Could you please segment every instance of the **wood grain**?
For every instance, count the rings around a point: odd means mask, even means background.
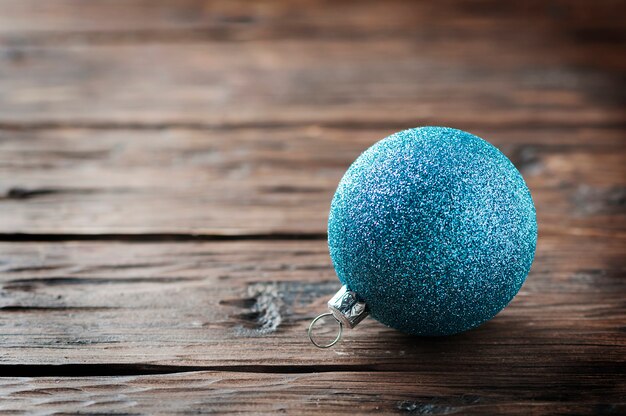
[[[98,32],[136,31],[141,29],[184,30],[218,27],[255,28],[273,31],[283,36],[322,35],[312,31],[316,26],[329,31],[328,35],[336,36],[341,28],[344,35],[352,34],[354,39],[358,40],[353,31],[358,29],[372,33],[382,29],[388,34],[405,35],[407,31],[422,33],[424,24],[433,29],[443,19],[451,26],[474,25],[474,31],[488,27],[503,27],[529,20],[538,25],[556,25],[560,27],[596,27],[608,29],[623,29],[621,16],[615,11],[620,5],[620,0],[599,0],[591,8],[583,2],[566,0],[548,2],[536,0],[504,5],[492,0],[461,2],[457,0],[441,0],[437,3],[390,0],[382,4],[374,0],[354,0],[338,3],[330,1],[304,0],[285,2],[270,0],[255,1],[253,5],[244,0],[218,0],[208,3],[202,0],[179,0],[175,2],[168,0],[106,0],[87,2],[80,0],[48,0],[43,4],[36,0],[1,0],[0,32],[11,34]],[[263,33],[257,32],[255,38]]]
[[[493,44],[470,38],[417,42],[403,39],[373,40],[358,45],[346,40],[288,40],[223,43],[132,45],[107,45],[12,47],[9,52],[0,55],[1,123],[9,127],[63,124],[85,125],[160,126],[171,124],[214,127],[224,126],[329,125],[389,126],[431,124],[486,126],[494,125],[567,126],[624,126],[624,113],[606,102],[620,99],[618,71],[580,67],[576,57],[556,60],[553,48],[542,52],[533,45],[512,49],[510,44]],[[499,57],[498,70],[492,71],[494,63],[485,56]],[[452,41],[462,44],[452,51],[444,46]]]
[[[10,126],[62,124],[115,125],[151,125],[186,124],[206,126],[307,124],[411,126],[429,124],[486,126],[493,125],[624,125],[624,113],[613,104],[623,98],[621,73],[626,67],[621,52],[622,31],[609,25],[613,2],[603,7],[556,7],[554,19],[539,3],[524,12],[513,9],[506,13],[493,2],[466,9],[453,2],[433,13],[433,5],[398,3],[393,8],[372,2],[362,5],[356,1],[339,8],[329,3],[319,7],[287,6],[273,1],[255,8],[221,2],[213,10],[203,2],[187,2],[175,7],[172,2],[160,2],[161,7],[147,7],[141,2],[100,4],[66,1],[52,3],[37,14],[32,4],[6,0],[8,11],[2,21],[18,39],[5,39],[0,56],[0,123]],[[99,30],[119,36],[117,27],[163,26],[162,21],[192,21],[191,25],[219,25],[220,9],[230,8],[232,17],[243,13],[251,23],[226,23],[228,27],[262,27],[241,39],[224,39],[216,34],[170,43],[160,37],[124,42],[95,40],[88,36],[71,42],[53,42],[58,31],[80,31],[97,19]],[[592,31],[599,26],[618,42],[586,42],[581,49],[580,30]],[[580,17],[586,13],[599,13],[603,20]],[[45,29],[41,37],[31,37],[40,27]],[[38,15],[49,23],[36,24]]]
[[[2,244],[2,296],[3,364],[123,363],[175,365],[301,365],[332,364],[373,366],[382,369],[417,368],[446,368],[491,363],[514,346],[516,353],[499,365],[502,372],[516,367],[557,365],[564,362],[611,363],[625,357],[624,334],[621,325],[626,317],[623,302],[622,256],[626,245],[621,238],[544,236],[540,237],[537,260],[527,283],[513,303],[494,320],[475,331],[454,337],[428,340],[407,337],[371,321],[346,335],[348,341],[331,351],[316,351],[309,345],[304,332],[311,318],[324,309],[325,300],[339,287],[323,241],[295,241],[160,243],[89,242]],[[440,361],[449,354],[447,362]]]
[[[520,377],[516,375],[489,375],[489,369],[482,377],[471,380],[471,387],[465,387],[469,380],[459,372],[452,372],[443,379],[440,375],[426,372],[332,372],[313,374],[273,374],[214,372],[203,372],[167,375],[119,377],[114,384],[106,377],[63,379],[61,386],[58,379],[45,378],[0,380],[0,409],[12,414],[24,414],[24,407],[37,411],[62,413],[79,411],[87,413],[112,412],[124,414],[188,414],[221,413],[256,414],[340,414],[345,412],[364,414],[495,414],[516,415],[543,414],[548,410],[556,414],[621,414],[626,408],[624,401],[611,389],[603,391],[603,399],[617,401],[589,403],[601,396],[599,392],[591,387],[599,379],[591,373],[583,375],[574,367],[568,372],[555,374],[549,370]],[[154,397],[167,397],[167,400],[154,401]]]
[[[296,235],[324,237],[328,210],[336,185],[349,165],[365,148],[393,131],[386,129],[336,129],[318,128],[231,129],[224,131],[199,131],[186,129],[144,130],[57,129],[0,132],[0,196],[0,232],[9,236],[17,233],[71,235],[118,234],[136,236],[148,234],[190,234],[204,236]],[[509,128],[505,129],[475,129],[475,133],[487,138],[506,153],[524,174],[536,204],[540,226],[545,232],[566,234],[587,233],[625,236],[624,196],[626,192],[626,168],[622,129],[594,129],[546,130]]]
[[[304,414],[624,414],[626,410],[626,105],[624,83],[626,33],[623,2],[614,0],[497,2],[493,0],[420,2],[392,1],[155,0],[0,0],[0,414],[195,414],[199,413]],[[537,206],[539,229],[537,256],[528,280],[512,303],[492,321],[468,333],[442,338],[410,338],[368,319],[331,350],[315,350],[306,338],[306,327],[338,286],[325,244],[327,210],[336,184],[349,164],[368,146],[391,132],[420,125],[448,125],[470,131],[497,145],[523,173]]]
[[[538,256],[528,281],[511,305],[491,322],[467,334],[437,339],[407,337],[369,320],[347,334],[343,343],[329,351],[317,350],[309,344],[304,331],[309,320],[324,308],[325,299],[338,287],[323,242],[216,242],[155,244],[98,242],[2,244],[2,286],[0,375],[20,374],[37,378],[5,378],[0,385],[0,409],[17,411],[119,411],[146,413],[236,412],[269,413],[277,411],[319,413],[352,409],[365,413],[398,411],[464,413],[620,413],[625,405],[626,348],[623,265],[624,240],[592,237],[541,237]],[[156,373],[178,373],[164,376],[130,376]]]
[[[277,401],[291,411],[321,412],[338,410],[358,400],[362,412],[421,409],[445,407],[461,412],[520,414],[531,409],[586,413],[598,408],[617,412],[624,407],[626,349],[623,265],[624,240],[615,238],[542,236],[539,243],[538,256],[528,280],[512,304],[493,321],[467,334],[437,339],[407,337],[370,320],[347,334],[343,343],[329,351],[315,350],[308,342],[304,331],[310,319],[324,308],[325,300],[337,287],[324,242],[258,242],[138,243],[90,242],[2,244],[1,339],[0,375],[51,376],[58,378],[5,379],[0,387],[6,400],[0,403],[2,409],[85,410],[129,408],[142,412],[191,412],[203,403],[202,410],[272,412]],[[175,389],[180,401],[173,405],[153,401],[171,389]],[[183,373],[201,370],[219,372],[157,377],[127,377],[155,373]],[[304,397],[310,396],[328,401],[312,408]],[[229,390],[239,399],[227,400]],[[108,375],[100,379],[86,376],[93,374]],[[346,398],[328,400],[334,393]],[[359,395],[349,392],[358,386]]]

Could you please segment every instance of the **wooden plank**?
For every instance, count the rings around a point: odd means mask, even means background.
[[[624,45],[623,5],[616,1],[503,3],[495,1],[388,2],[240,1],[48,0],[0,0],[0,241],[0,364],[0,413],[92,413],[157,414],[219,412],[266,414],[367,413],[467,414],[622,413],[626,412],[626,321],[624,257],[626,250],[626,180],[623,91]],[[500,147],[524,173],[537,205],[540,234],[536,261],[527,283],[509,307],[488,324],[462,335],[435,339],[407,337],[369,319],[330,351],[311,347],[304,330],[338,286],[324,240],[326,213],[335,185],[350,162],[370,144],[396,130],[425,124],[445,124],[475,132]]]
[[[602,237],[541,235],[534,267],[520,294],[496,319],[474,331],[452,337],[423,339],[405,336],[370,320],[346,334],[344,343],[330,350],[315,350],[306,337],[305,330],[312,317],[324,310],[326,301],[339,287],[323,241],[274,241],[171,243],[78,242],[54,243],[1,243],[0,249],[2,265],[0,271],[0,371],[10,374],[15,369],[6,365],[124,364],[134,369],[141,365],[204,366],[211,368],[234,366],[359,366],[374,370],[399,371],[475,371],[483,365],[498,367],[493,372],[527,374],[530,368],[550,368],[557,372],[575,366],[587,366],[609,375],[626,357],[626,338],[622,327],[626,314],[623,296],[625,285],[623,266],[624,239]]]
[[[446,48],[450,38],[422,43],[407,39],[361,42],[328,40],[185,44],[76,46],[72,47],[10,47],[1,54],[0,79],[0,124],[11,127],[33,124],[150,125],[184,124],[214,126],[273,126],[278,124],[387,126],[413,124],[438,124],[484,126],[550,126],[623,125],[623,112],[612,103],[621,99],[617,73],[578,67],[577,57],[567,58],[567,51],[555,57],[553,49],[535,52],[533,46],[519,49],[515,43],[490,44],[481,39],[467,38],[453,49]],[[499,60],[476,59],[477,56],[494,56]]]
[[[459,371],[444,375],[426,372],[353,372],[305,374],[273,374],[214,372],[201,372],[169,375],[120,377],[112,380],[108,377],[4,379],[0,380],[0,410],[7,414],[29,414],[41,412],[62,414],[80,412],[90,413],[161,414],[235,413],[240,414],[318,414],[322,415],[350,413],[363,414],[493,414],[516,415],[543,414],[622,414],[626,408],[623,392],[618,386],[600,392],[595,385],[600,379],[592,373],[580,374],[574,369],[558,373],[544,371],[524,376],[491,374],[494,367],[484,367],[482,377],[470,378]],[[159,397],[167,400],[154,400]]]
[[[491,322],[468,333],[446,338],[418,338],[405,336],[370,320],[345,335],[344,341],[331,350],[317,350],[309,344],[304,331],[310,319],[324,308],[325,299],[338,287],[323,241],[158,243],[86,242],[0,244],[0,301],[0,411],[29,414],[38,410],[69,412],[187,413],[201,411],[272,413],[278,411],[317,413],[339,412],[348,407],[361,413],[401,411],[523,414],[552,412],[581,413],[600,411],[621,413],[626,395],[626,352],[623,257],[626,246],[622,238],[540,236],[538,255],[529,279],[513,302]],[[36,378],[6,378],[23,375]]]
[[[0,45],[0,123],[11,126],[35,124],[162,125],[181,123],[212,126],[298,124],[414,125],[427,123],[482,126],[516,124],[538,126],[604,124],[622,126],[625,117],[617,104],[622,98],[620,74],[626,67],[618,31],[615,43],[580,42],[555,30],[555,26],[536,23],[531,32],[525,19],[497,18],[495,27],[459,18],[460,28],[415,23],[408,12],[399,27],[410,28],[410,32],[387,39],[375,25],[371,32],[334,37],[323,36],[326,32],[322,22],[330,21],[341,27],[337,16],[351,16],[330,7],[321,10],[313,35],[302,36],[294,23],[295,38],[288,30],[277,38],[258,36],[227,42],[217,36],[173,42],[140,38],[141,42],[92,42],[88,39],[68,43],[49,42],[54,36],[44,32],[42,43],[7,39]],[[371,3],[355,16],[370,16],[363,21],[355,17],[355,24],[365,32],[382,6]],[[68,4],[57,14],[75,22],[82,21],[81,11],[98,16],[101,5],[78,7],[76,17],[66,12]],[[158,7],[151,12],[161,17],[143,21],[174,20],[175,11],[161,14]],[[404,12],[403,7],[395,7],[384,22],[396,24],[394,17]],[[114,18],[122,12],[111,11],[101,21],[125,22]],[[283,18],[268,21],[268,30],[279,29]],[[198,5],[188,10],[181,6],[180,14],[192,13]],[[429,21],[428,5],[426,10],[417,14]],[[138,19],[139,7],[130,7],[134,16]],[[32,9],[14,4],[10,9]],[[352,34],[350,23],[343,30]],[[583,26],[575,25],[568,30],[575,31]],[[300,17],[309,16],[301,9]]]
[[[18,233],[39,234],[91,234],[298,235],[324,236],[328,209],[337,183],[353,159],[375,141],[391,133],[389,129],[294,128],[202,130],[186,129],[142,130],[59,129],[0,132],[0,223],[0,233],[10,235]],[[522,171],[533,194],[541,228],[546,232],[565,234],[592,233],[624,236],[623,196],[626,191],[626,167],[624,163],[623,133],[621,129],[483,129],[472,130],[502,149]]]
[[[381,36],[418,33],[425,27],[433,28],[445,23],[446,28],[506,27],[512,23],[518,25],[522,21],[533,23],[533,27],[545,25],[612,28],[622,29],[622,18],[615,10],[621,6],[620,0],[600,0],[591,5],[578,1],[565,0],[546,2],[539,0],[532,0],[504,5],[496,0],[465,2],[457,0],[441,0],[436,3],[389,0],[382,4],[374,0],[345,1],[340,3],[309,0],[290,2],[271,0],[258,0],[252,5],[244,0],[220,0],[208,2],[201,0],[104,0],[88,2],[80,0],[48,0],[44,3],[36,0],[0,0],[0,34],[18,36],[41,34],[48,36],[63,33],[67,34],[121,32],[140,34],[144,31],[167,31],[172,38],[179,31],[206,30],[221,29],[225,32],[234,28],[255,36],[306,36],[371,35],[377,33]]]

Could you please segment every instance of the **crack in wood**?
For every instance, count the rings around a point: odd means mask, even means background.
[[[53,195],[65,195],[69,194],[78,195],[92,194],[102,192],[113,192],[120,193],[129,192],[129,189],[106,189],[106,190],[94,188],[49,188],[45,187],[39,188],[34,188],[12,187],[7,190],[4,196],[0,196],[0,199],[13,200],[20,200],[31,199],[44,196]]]
[[[37,286],[56,286],[79,285],[101,285],[122,284],[145,283],[176,283],[202,280],[202,277],[144,277],[110,278],[102,277],[104,278],[95,277],[91,278],[71,277],[49,277],[45,278],[31,278],[17,279],[9,280],[1,287],[6,290],[22,290],[26,289],[31,290]]]
[[[213,366],[194,366],[120,363],[100,363],[96,364],[39,364],[35,365],[25,364],[0,364],[0,377],[100,377],[107,376],[114,377],[123,376],[168,374],[206,371],[252,373],[290,374],[302,374],[332,372],[369,372],[376,371],[375,366],[354,364],[355,365],[337,365],[331,364],[309,365],[235,365]]]
[[[62,193],[59,189],[48,188],[28,189],[18,187],[14,187],[9,189],[5,194],[5,198],[10,199],[29,199],[34,197]]]
[[[327,234],[316,232],[288,233],[275,232],[277,233],[243,234],[200,234],[178,233],[139,233],[135,234],[117,233],[86,234],[72,233],[0,233],[0,242],[49,242],[72,241],[109,241],[147,243],[154,243],[210,241],[241,241],[245,240],[256,241],[266,241],[299,240],[307,241],[318,240],[327,240]]]
[[[299,186],[295,186],[279,185],[281,186],[266,187],[262,187],[261,190],[263,192],[270,193],[289,194],[312,193],[322,193],[326,191],[326,188],[316,187]]]
[[[0,306],[0,313],[5,312],[35,312],[33,313],[42,312],[48,312],[52,311],[55,312],[78,311],[97,311],[118,309],[114,307],[98,306],[40,306],[18,305],[8,305],[6,306]]]
[[[0,130],[15,131],[50,130],[71,129],[110,130],[127,130],[148,131],[178,129],[182,130],[213,131],[224,131],[254,129],[270,129],[274,130],[313,127],[352,130],[372,130],[376,129],[397,131],[403,129],[412,128],[418,125],[436,125],[441,123],[441,119],[419,118],[413,118],[405,120],[356,120],[327,121],[321,120],[314,123],[304,120],[249,121],[212,123],[188,121],[144,122],[140,121],[121,122],[114,120],[60,121],[32,121],[26,122],[5,120],[0,122]],[[553,130],[564,131],[590,128],[602,130],[621,129],[626,128],[626,122],[616,121],[595,122],[571,120],[567,124],[551,121],[533,120],[533,125],[529,126],[526,120],[518,121],[494,122],[463,120],[464,129],[481,129],[488,128],[493,131],[500,129],[506,130],[519,129],[548,131]]]
[[[463,410],[464,407],[475,405],[480,403],[483,404],[484,398],[474,395],[462,395],[460,396],[443,396],[423,397],[413,400],[408,400],[402,401],[397,404],[397,409],[404,412],[421,415],[445,415],[457,413]]]
[[[237,317],[244,323],[240,326],[236,327],[236,331],[239,335],[248,336],[256,336],[269,334],[275,332],[282,323],[285,310],[283,295],[279,290],[277,284],[273,283],[267,284],[259,283],[248,286],[248,293],[250,297],[245,299],[254,299],[254,301],[248,309],[248,311],[238,314]]]
[[[313,283],[294,281],[296,282],[261,282],[251,283],[247,288],[246,297],[220,300],[220,305],[231,306],[245,310],[231,315],[242,324],[235,327],[235,332],[238,336],[249,337],[263,336],[276,332],[285,319],[296,321],[303,318],[310,319],[311,317],[296,313],[294,309],[307,306],[320,297],[327,298],[338,289],[339,283],[335,281],[324,281]]]

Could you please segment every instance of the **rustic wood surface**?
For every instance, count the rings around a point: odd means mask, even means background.
[[[198,413],[309,414],[626,414],[626,82],[626,7],[621,1],[436,1],[283,1],[0,0],[0,414],[194,414]],[[448,125],[473,132],[498,146],[521,170],[531,190],[538,211],[539,239],[535,264],[521,292],[501,314],[478,329],[452,337],[428,339],[409,337],[369,320],[344,335],[344,342],[327,351],[311,347],[305,329],[338,286],[325,244],[327,211],[335,186],[350,162],[373,142],[399,129],[429,124]]]

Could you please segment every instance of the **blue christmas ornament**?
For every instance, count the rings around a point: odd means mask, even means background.
[[[379,141],[363,153],[350,167],[339,184],[331,205],[328,226],[328,240],[331,256],[337,275],[344,286],[329,302],[330,312],[342,326],[353,327],[368,314],[382,323],[405,333],[428,336],[450,335],[471,329],[491,319],[509,303],[523,284],[533,261],[537,236],[536,214],[530,193],[519,171],[498,149],[480,138],[464,131],[440,127],[422,127],[399,132]]]

